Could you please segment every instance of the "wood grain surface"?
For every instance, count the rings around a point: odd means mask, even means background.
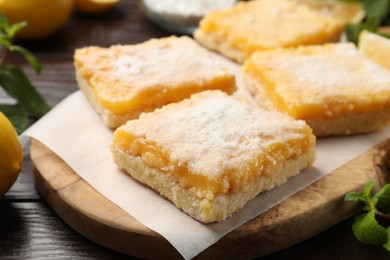
[[[358,209],[356,204],[343,202],[344,195],[350,191],[360,190],[369,179],[379,179],[376,170],[380,162],[385,164],[387,153],[383,153],[390,145],[389,139],[344,165],[325,177],[284,201],[270,210],[231,232],[199,255],[199,258],[247,259],[263,256],[296,244],[332,226],[355,213]],[[143,226],[136,220],[97,192],[56,155],[39,141],[33,140],[31,146],[31,158],[36,171],[38,187],[42,195],[58,215],[75,230],[92,241],[122,253],[148,259],[159,259],[164,258],[175,259],[180,258],[179,254],[166,240],[156,233]]]
[[[75,49],[90,45],[105,46],[116,44],[139,43],[153,37],[167,36],[171,33],[162,30],[149,21],[138,8],[136,0],[122,0],[117,6],[105,13],[97,15],[87,15],[74,12],[65,26],[54,35],[46,39],[31,41],[19,41],[15,42],[32,51],[38,58],[42,65],[42,70],[41,74],[35,74],[20,55],[11,53],[8,62],[21,66],[38,90],[48,102],[53,107],[68,95],[78,89],[74,76],[72,57]],[[38,191],[31,164],[29,146],[24,148],[24,162],[22,170],[16,182],[8,193],[0,199],[0,259],[126,259],[138,259],[103,247],[79,234],[56,214],[46,202]],[[389,259],[390,254],[382,248],[363,244],[354,238],[351,228],[353,216],[337,224],[298,244],[263,257],[262,260],[285,259],[373,259],[377,260]],[[377,169],[389,169],[382,163],[377,163]],[[265,241],[271,244],[273,234],[269,234]],[[141,245],[137,243],[126,246],[133,248]],[[0,91],[0,97],[4,99],[4,93]],[[244,256],[245,247],[244,246],[241,251]],[[385,158],[380,155],[376,158]]]

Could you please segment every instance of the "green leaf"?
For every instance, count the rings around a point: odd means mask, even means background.
[[[383,248],[384,248],[388,251],[390,251],[390,228],[389,226],[386,230],[388,236],[388,240],[387,243],[383,244]]]
[[[375,32],[379,29],[381,22],[381,18],[376,16],[371,17],[369,16],[368,15],[364,24],[364,29],[368,30],[369,31]]]
[[[373,180],[370,180],[365,184],[363,192],[366,196],[370,196],[371,193],[374,187],[374,183],[375,184]]]
[[[7,48],[9,48],[11,45],[12,44],[10,40],[6,37],[0,37],[0,45],[2,45]]]
[[[30,121],[26,115],[9,115],[8,117],[10,121],[14,127],[18,135],[22,134],[30,125]]]
[[[0,45],[2,45],[8,49],[9,51],[20,52],[38,74],[41,70],[41,66],[40,64],[34,55],[29,51],[23,47],[16,45],[12,45],[12,41],[16,33],[22,29],[27,26],[27,23],[23,21],[18,23],[10,24],[9,23],[6,17],[3,13],[0,12],[0,31],[2,32],[2,36],[0,33]]]
[[[373,180],[370,180],[365,184],[364,188],[363,193],[366,199],[365,203],[367,204],[363,207],[363,210],[369,211],[373,209],[375,209],[375,204],[376,204],[373,199],[371,194],[373,190],[375,184]]]
[[[20,105],[32,116],[38,118],[42,116],[50,110],[50,108],[41,96],[36,90],[27,77],[21,69],[15,66],[8,66],[0,68],[0,84],[9,95],[17,100]]]
[[[365,13],[365,17],[363,22],[355,24],[351,24],[346,27],[345,31],[347,38],[347,40],[352,42],[356,44],[358,43],[358,38],[361,31],[366,30],[377,33],[380,26],[386,22],[389,18],[390,8],[390,0],[361,0]]]
[[[388,234],[385,229],[385,228],[380,225],[375,218],[375,209],[368,212],[360,215],[355,218],[352,227],[353,232],[356,238],[360,241],[367,244],[378,245],[383,245],[388,243]]]
[[[381,188],[373,197],[373,200],[375,204],[377,209],[387,214],[390,214],[390,184],[387,184]]]
[[[385,26],[390,25],[390,16],[389,15],[383,19],[382,24],[383,25]]]
[[[4,113],[4,114],[8,116],[8,115],[15,114],[19,115],[22,114],[26,114],[26,111],[20,105],[16,104],[0,104],[0,111]]]
[[[29,124],[28,116],[26,111],[19,105],[18,104],[14,105],[10,105],[0,104],[0,111],[4,113],[8,118],[12,124],[15,128],[18,134],[20,134],[28,128]]]
[[[0,105],[0,111],[3,111],[10,119],[19,134],[28,127],[29,122],[39,118],[49,111],[50,107],[48,105],[36,89],[30,82],[28,78],[20,68],[16,66],[7,66],[7,62],[6,58],[9,51],[17,52],[23,55],[24,57],[38,74],[41,70],[41,65],[33,54],[22,46],[17,45],[13,45],[12,41],[15,35],[27,25],[26,21],[13,24],[10,24],[5,14],[0,11],[0,48],[1,53],[0,68],[0,85],[10,97],[16,99],[17,103],[16,105]]]
[[[360,32],[366,29],[364,24],[363,23],[359,23],[357,24],[352,24],[348,25],[345,29],[345,33],[348,41],[351,42],[355,43],[357,46]]]
[[[6,31],[6,27],[7,29],[9,26],[9,22],[7,18],[3,12],[0,12],[0,31],[4,33],[5,35]]]
[[[347,201],[358,201],[365,202],[366,200],[366,198],[364,194],[360,192],[349,192],[345,195],[344,200]]]
[[[370,19],[379,20],[379,23],[376,25],[379,26],[380,25],[380,21],[386,17],[389,12],[390,5],[390,1],[388,0],[363,0],[363,7],[366,13],[367,18]]]
[[[41,65],[40,64],[36,58],[31,52],[24,48],[20,46],[16,45],[13,45],[9,47],[9,50],[12,51],[18,52],[22,54],[30,64],[32,66],[36,73],[40,73],[41,69]]]
[[[347,201],[360,201],[364,203],[363,210],[368,211],[369,211],[375,208],[375,204],[376,204],[373,200],[371,193],[373,189],[375,184],[373,180],[370,180],[365,184],[363,192],[350,192],[345,195],[344,200]]]
[[[13,38],[17,32],[18,32],[27,26],[27,22],[22,21],[24,22],[19,22],[8,26],[7,30],[6,28],[6,33],[9,38]]]

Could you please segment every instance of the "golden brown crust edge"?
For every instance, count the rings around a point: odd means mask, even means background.
[[[194,218],[204,223],[217,222],[223,221],[233,213],[243,207],[249,200],[253,198],[261,192],[272,189],[286,182],[287,180],[312,164],[315,158],[314,146],[310,151],[302,155],[288,159],[282,166],[279,171],[267,176],[262,176],[258,182],[250,182],[244,189],[237,192],[217,196],[211,200],[204,198],[198,198],[196,188],[186,188],[176,182],[172,176],[154,168],[150,167],[146,164],[138,157],[134,157],[115,147],[111,147],[115,162],[120,168],[124,170],[136,180],[150,187],[172,202],[179,208]]]
[[[100,104],[88,83],[78,70],[76,69],[75,73],[76,75],[76,80],[80,89],[81,89],[88,100],[101,117],[104,123],[110,128],[114,129],[120,126],[129,120],[137,118],[142,112],[148,112],[153,111],[156,107],[144,107],[141,109],[131,111],[122,115],[117,115],[113,113],[109,110],[105,108]]]
[[[390,121],[390,107],[379,111],[371,111],[363,113],[352,113],[347,116],[340,117],[334,118],[323,118],[311,119],[305,120],[308,125],[313,128],[313,133],[318,137],[325,136],[348,135],[369,133],[372,132],[377,131],[385,127]]]
[[[239,63],[242,63],[249,57],[239,49],[234,46],[228,41],[224,40],[223,41],[221,36],[219,41],[219,39],[217,33],[213,34],[208,34],[205,32],[200,28],[194,32],[194,37],[200,44],[209,49],[218,52],[223,55]]]
[[[348,113],[350,114],[332,118],[321,118],[305,119],[305,122],[313,129],[313,134],[317,137],[348,135],[367,133],[373,132],[385,127],[386,125],[390,123],[390,106],[381,110],[370,111],[362,113]],[[259,83],[250,76],[246,74],[244,76],[245,87],[253,94],[258,105],[266,109],[273,110],[278,110],[267,97]]]

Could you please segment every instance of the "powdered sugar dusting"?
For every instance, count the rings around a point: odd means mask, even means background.
[[[158,146],[168,149],[172,160],[177,161],[187,166],[191,172],[205,174],[211,177],[220,175],[227,170],[233,169],[239,171],[240,167],[245,167],[256,159],[259,154],[271,144],[280,143],[286,145],[287,140],[298,138],[303,138],[303,134],[298,132],[308,126],[302,121],[297,121],[284,115],[274,112],[270,112],[244,104],[220,91],[207,91],[192,96],[191,100],[186,100],[178,104],[172,104],[154,112],[141,115],[139,120],[129,121],[124,127],[139,137],[143,137],[149,141],[155,142]]]
[[[270,64],[274,64],[284,72],[287,72],[289,76],[295,84],[291,84],[289,87],[300,89],[300,91],[304,90],[308,96],[313,95],[329,96],[348,95],[355,93],[374,93],[380,91],[390,91],[390,71],[385,69],[363,57],[352,44],[336,44],[318,48],[325,48],[323,52],[308,53],[304,54],[300,53],[297,56],[294,51],[291,52],[287,51],[278,57],[273,59]],[[266,57],[263,62],[270,62]]]
[[[146,61],[137,57],[131,56],[126,56],[122,57],[117,60],[116,61],[114,65],[115,73],[119,75],[126,75],[130,76],[131,75],[135,76],[139,74],[144,70],[147,69],[148,65]]]
[[[151,85],[164,85],[167,87],[172,87],[192,81],[200,81],[203,79],[209,79],[216,76],[226,75],[228,72],[222,64],[204,49],[188,37],[170,37],[163,40],[152,40],[142,45],[128,46],[122,51],[123,53],[113,63],[113,67],[114,73],[117,77],[131,85],[139,87],[147,87]]]

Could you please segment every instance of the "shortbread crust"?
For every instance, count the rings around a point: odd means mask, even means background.
[[[294,47],[302,45],[322,44],[322,43],[338,41],[343,30],[348,22],[345,18],[338,15],[341,12],[334,13],[326,8],[322,9],[307,2],[303,1],[281,0],[255,0],[257,1],[239,2],[234,6],[223,10],[211,12],[202,19],[200,23],[199,29],[195,31],[194,36],[196,40],[208,48],[216,51],[242,64],[255,51],[272,49],[282,47]]]
[[[116,45],[106,48],[93,46],[75,50],[74,61],[78,84],[108,126],[114,128],[119,126],[128,120],[136,118],[143,112],[148,112],[169,103],[176,102],[189,97],[191,94],[210,89],[219,89],[232,94],[236,89],[234,74],[217,58],[190,38],[185,36],[179,37],[172,36],[166,38],[152,39],[140,44],[130,45]]]
[[[252,92],[260,97],[264,94],[272,102],[268,109],[277,110],[298,119],[305,120],[313,129],[316,136],[343,135],[369,132],[377,130],[386,125],[390,120],[390,71],[387,70],[365,58],[352,43],[337,43],[315,46],[302,46],[298,48],[272,50],[253,54],[244,64],[243,71],[246,84]],[[267,106],[267,103],[263,102],[258,97],[259,104]]]
[[[203,222],[221,221],[243,206],[260,192],[268,190],[280,185],[313,163],[315,139],[310,128],[303,121],[295,120],[280,113],[267,111],[240,101],[219,91],[205,91],[175,104],[168,105],[151,113],[142,114],[138,120],[131,120],[116,130],[111,148],[113,153],[115,162],[135,179],[149,186],[171,201],[189,215]]]

